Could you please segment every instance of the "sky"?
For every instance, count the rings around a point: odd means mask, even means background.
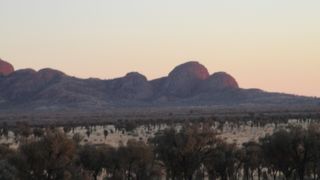
[[[162,0],[0,0],[0,58],[12,63],[16,69],[31,68],[38,70],[47,67],[58,69],[70,75],[83,78],[94,77],[109,79],[122,76],[131,71],[137,71],[152,79],[165,76],[177,65],[187,61],[198,61],[207,67],[210,73],[225,71],[234,76],[242,88],[259,88],[269,91],[281,92],[320,97],[320,0]]]

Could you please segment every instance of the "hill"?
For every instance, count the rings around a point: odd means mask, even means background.
[[[4,111],[27,110],[46,111],[67,110],[71,109],[85,111],[110,109],[114,108],[137,107],[206,106],[252,106],[256,105],[277,106],[320,106],[320,99],[316,98],[279,93],[272,93],[257,89],[244,89],[237,83],[236,78],[225,72],[218,72],[210,75],[206,67],[197,62],[192,61],[177,66],[165,77],[149,81],[145,76],[137,72],[131,72],[122,77],[110,80],[94,79],[83,79],[69,76],[61,71],[48,68],[37,71],[30,69],[22,69],[14,71],[14,67],[10,64],[0,59],[0,108]]]

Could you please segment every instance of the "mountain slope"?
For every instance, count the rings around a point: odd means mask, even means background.
[[[254,105],[282,105],[289,106],[293,105],[320,106],[320,100],[316,98],[277,93],[270,93],[255,89],[244,89],[240,88],[235,78],[224,72],[220,72],[210,75],[208,71],[204,66],[197,62],[188,62],[178,66],[171,71],[168,76],[150,81],[143,75],[136,72],[129,73],[123,77],[109,80],[93,79],[82,79],[69,76],[62,72],[48,68],[37,71],[30,69],[24,69],[15,71],[6,62],[1,60],[0,63],[0,106],[1,110],[13,110],[17,109],[34,110],[59,110],[76,109],[84,111],[87,110],[102,110],[107,108],[126,107],[163,106],[205,106],[218,105],[222,106],[235,105],[243,105],[247,104]]]

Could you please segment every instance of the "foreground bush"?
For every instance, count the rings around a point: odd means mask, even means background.
[[[125,144],[116,148],[108,145],[80,145],[78,141],[67,137],[64,132],[52,128],[46,130],[35,138],[25,138],[16,151],[0,144],[0,180],[58,180],[62,179],[71,180],[91,180],[101,177],[107,180],[148,180],[165,178],[169,180],[218,179],[224,180],[249,179],[297,179],[301,180],[308,179],[320,179],[320,129],[318,125],[310,125],[307,129],[299,126],[291,126],[277,131],[273,134],[268,135],[256,142],[248,142],[239,147],[234,144],[230,144],[218,138],[217,134],[210,126],[199,123],[190,125],[186,125],[179,130],[172,128],[161,131],[147,143],[135,140],[130,140]]]

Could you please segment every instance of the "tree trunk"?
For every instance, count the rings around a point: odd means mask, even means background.
[[[250,172],[251,180],[254,180],[254,174],[253,176],[254,172],[255,171],[252,171]]]
[[[246,179],[247,180],[249,180],[249,174],[248,169],[245,169],[244,171],[244,175]]]
[[[304,164],[300,164],[302,165],[299,167],[298,166],[297,173],[299,180],[304,180],[305,171],[305,167]]]
[[[214,180],[214,174],[212,173],[208,173],[209,179],[210,180]]]
[[[286,180],[290,180],[290,178],[291,174],[286,173],[285,176]]]
[[[97,179],[98,174],[96,173],[94,173],[94,180],[98,180]]]
[[[313,180],[316,180],[317,179],[316,170],[316,166],[314,164],[313,169]]]
[[[128,171],[128,173],[127,180],[131,180],[131,166],[130,164]]]
[[[224,174],[221,175],[221,180],[227,180],[227,176]]]

